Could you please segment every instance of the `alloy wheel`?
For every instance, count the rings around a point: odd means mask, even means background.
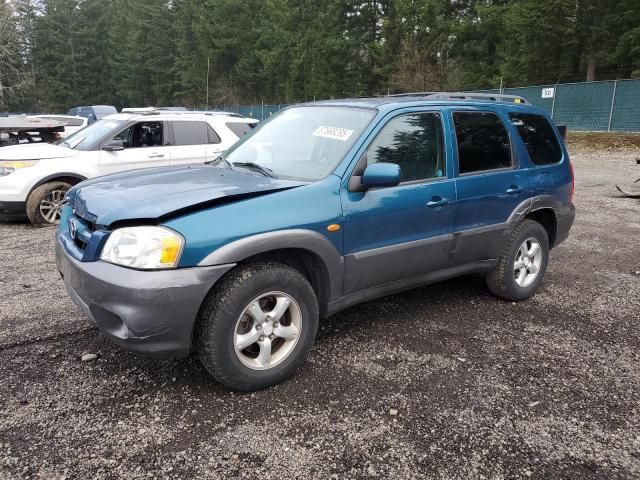
[[[517,251],[514,263],[514,272],[516,284],[520,287],[528,287],[535,281],[539,274],[542,263],[542,249],[540,243],[536,238],[530,237],[525,240]]]
[[[267,370],[283,362],[294,350],[298,341],[302,327],[302,312],[297,302],[290,296],[285,293],[273,291],[261,295],[250,302],[239,317],[234,332],[234,350],[242,364],[253,370]]]
[[[45,221],[51,224],[55,224],[60,220],[63,201],[66,192],[63,190],[52,190],[41,200],[39,208],[41,214]]]

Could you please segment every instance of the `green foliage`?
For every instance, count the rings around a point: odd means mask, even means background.
[[[11,0],[14,17],[19,38],[10,60],[21,74],[33,72],[33,81],[21,84],[20,94],[3,99],[8,108],[37,111],[64,111],[73,105],[106,103],[121,106],[171,105],[204,106],[283,102],[407,91],[496,88],[502,83],[509,86],[585,80],[588,76],[598,79],[620,78],[640,74],[640,2],[634,0],[165,0]]]

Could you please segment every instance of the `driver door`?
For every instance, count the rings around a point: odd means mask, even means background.
[[[170,165],[171,155],[170,149],[166,144],[166,123],[161,121],[146,121],[134,123],[118,133],[113,137],[106,140],[101,144],[101,148],[113,140],[121,140],[124,146],[124,150],[108,151],[100,149],[100,175],[135,169]]]

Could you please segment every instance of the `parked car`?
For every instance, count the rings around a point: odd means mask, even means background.
[[[74,134],[57,144],[38,143],[4,147],[0,149],[0,219],[24,218],[25,214],[34,225],[56,224],[59,220],[62,199],[69,188],[83,180],[105,174],[141,168],[205,162],[214,159],[231,146],[245,133],[257,124],[257,120],[219,115],[192,114],[168,112],[149,112],[145,114],[116,114],[99,121]]]
[[[463,274],[485,274],[488,287],[496,296],[515,302],[529,298],[542,283],[551,249],[567,238],[574,219],[572,168],[562,138],[545,113],[517,97],[445,94],[316,102],[282,110],[212,165],[172,167],[125,173],[90,180],[68,191],[56,240],[56,261],[69,294],[107,337],[126,349],[151,355],[183,356],[194,350],[210,374],[230,389],[253,390],[274,385],[295,373],[313,344],[320,318],[370,299]]]
[[[104,105],[95,105],[93,106],[85,106],[73,107],[68,111],[67,115],[72,116],[79,116],[84,117],[88,119],[88,123],[91,124],[108,116],[114,114],[118,113],[116,108],[114,106]]]
[[[33,118],[37,118],[59,122],[64,124],[64,131],[58,133],[59,138],[62,139],[66,138],[71,135],[84,128],[88,125],[88,118],[77,116],[63,115],[45,114],[43,115],[34,115]]]

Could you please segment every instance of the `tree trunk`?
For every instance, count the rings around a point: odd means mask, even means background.
[[[591,82],[595,81],[596,71],[596,63],[594,58],[590,56],[588,59],[587,70],[586,80],[587,82]]]

